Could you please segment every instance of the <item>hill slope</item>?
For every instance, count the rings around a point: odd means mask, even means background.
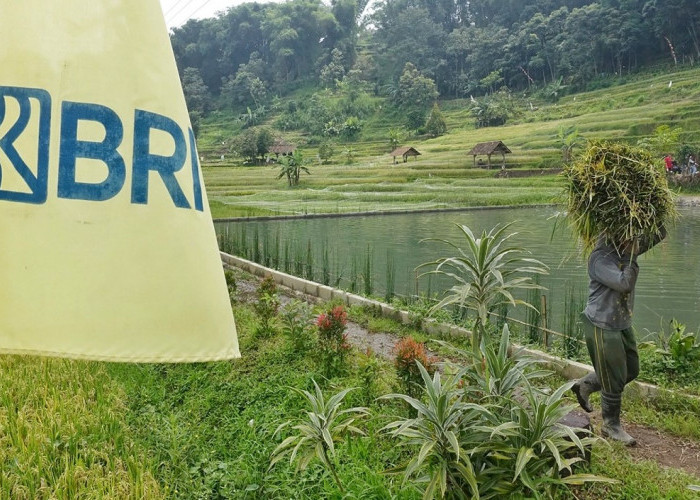
[[[475,128],[467,100],[442,101],[441,106],[448,125],[448,134],[437,138],[411,137],[403,143],[416,147],[423,155],[396,165],[388,154],[390,129],[398,126],[398,117],[389,116],[378,107],[374,114],[365,121],[361,138],[356,142],[335,144],[335,155],[329,164],[321,165],[317,158],[318,149],[301,133],[278,134],[299,145],[309,164],[311,175],[303,175],[300,186],[289,188],[283,178],[278,180],[276,166],[249,167],[228,153],[230,141],[241,128],[231,115],[221,114],[208,118],[203,125],[199,143],[208,193],[214,217],[224,217],[259,214],[283,214],[437,208],[485,205],[550,203],[559,192],[559,181],[554,174],[539,171],[561,166],[561,142],[558,136],[560,130],[574,127],[585,139],[608,138],[635,142],[652,134],[658,125],[682,126],[682,143],[700,144],[696,136],[700,126],[700,69],[694,69],[638,75],[621,84],[607,88],[565,97],[555,104],[530,101],[515,120],[502,127]],[[495,178],[496,171],[473,167],[473,158],[465,154],[476,143],[501,139],[514,153],[507,158],[509,170],[537,170],[538,175],[524,178]],[[275,123],[275,115],[267,119],[267,126]]]

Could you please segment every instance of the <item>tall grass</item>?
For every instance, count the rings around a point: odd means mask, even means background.
[[[17,356],[1,356],[0,362],[0,499],[75,498],[165,498],[167,489],[160,486],[154,477],[155,467],[147,458],[151,454],[134,442],[126,417],[128,401],[123,389],[106,373],[106,364]]]
[[[364,288],[364,294],[371,297],[373,289],[372,268],[372,254],[371,249],[368,243],[365,257],[363,269],[364,269],[362,276]]]
[[[386,277],[385,302],[390,304],[395,294],[395,273],[396,275],[395,262],[392,253],[389,251],[387,251],[386,260]]]
[[[535,308],[526,308],[526,319],[528,336],[528,340],[537,346],[543,342],[543,336],[540,327],[540,320],[542,315],[540,310],[541,304],[542,290],[537,288],[528,290],[527,295],[527,302]],[[538,286],[541,283],[538,275],[533,279]]]
[[[585,296],[581,290],[577,290],[573,285],[569,285],[566,290],[564,298],[564,314],[562,320],[562,330],[563,334],[562,341],[562,346],[566,357],[572,359],[576,359],[580,353],[583,346],[583,330],[580,315],[585,305]]]

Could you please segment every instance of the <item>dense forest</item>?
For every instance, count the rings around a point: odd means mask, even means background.
[[[252,125],[257,111],[264,113],[271,100],[300,88],[344,89],[353,104],[360,92],[370,96],[384,96],[398,106],[418,103],[422,116],[412,120],[419,125],[435,98],[473,97],[528,90],[556,96],[562,92],[586,88],[613,75],[623,75],[660,62],[687,64],[700,60],[700,4],[699,0],[428,0],[331,0],[330,5],[319,0],[290,0],[284,3],[245,3],[214,18],[190,21],[172,31],[171,38],[189,105],[196,118],[213,108],[229,107],[246,112]],[[330,129],[340,133],[349,118],[361,119],[362,109],[352,109],[330,124]],[[296,128],[297,110],[291,108],[280,128]],[[325,126],[334,119],[321,113]],[[494,124],[487,118],[483,125]]]

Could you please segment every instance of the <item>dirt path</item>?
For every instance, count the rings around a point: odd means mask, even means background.
[[[626,449],[635,460],[652,460],[663,466],[682,470],[698,478],[700,484],[700,443],[687,439],[679,437],[648,427],[631,423],[625,423],[626,428],[637,440],[637,446]],[[393,358],[393,348],[400,337],[393,334],[378,332],[371,332],[359,324],[349,321],[347,327],[348,339],[353,346],[363,351],[369,348],[375,353],[387,359]],[[250,281],[237,281],[237,297],[244,302],[254,302],[257,283]],[[285,290],[280,296],[280,302],[284,305],[294,298],[311,302],[318,300],[290,290]],[[594,430],[598,430],[602,424],[599,410],[589,415]]]

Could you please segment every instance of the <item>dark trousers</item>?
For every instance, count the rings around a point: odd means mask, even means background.
[[[602,388],[602,393],[615,394],[621,394],[626,384],[635,379],[639,373],[639,361],[634,333],[632,328],[621,330],[607,330],[597,327],[591,323],[585,315],[581,315],[584,328],[587,346],[594,368]]]

